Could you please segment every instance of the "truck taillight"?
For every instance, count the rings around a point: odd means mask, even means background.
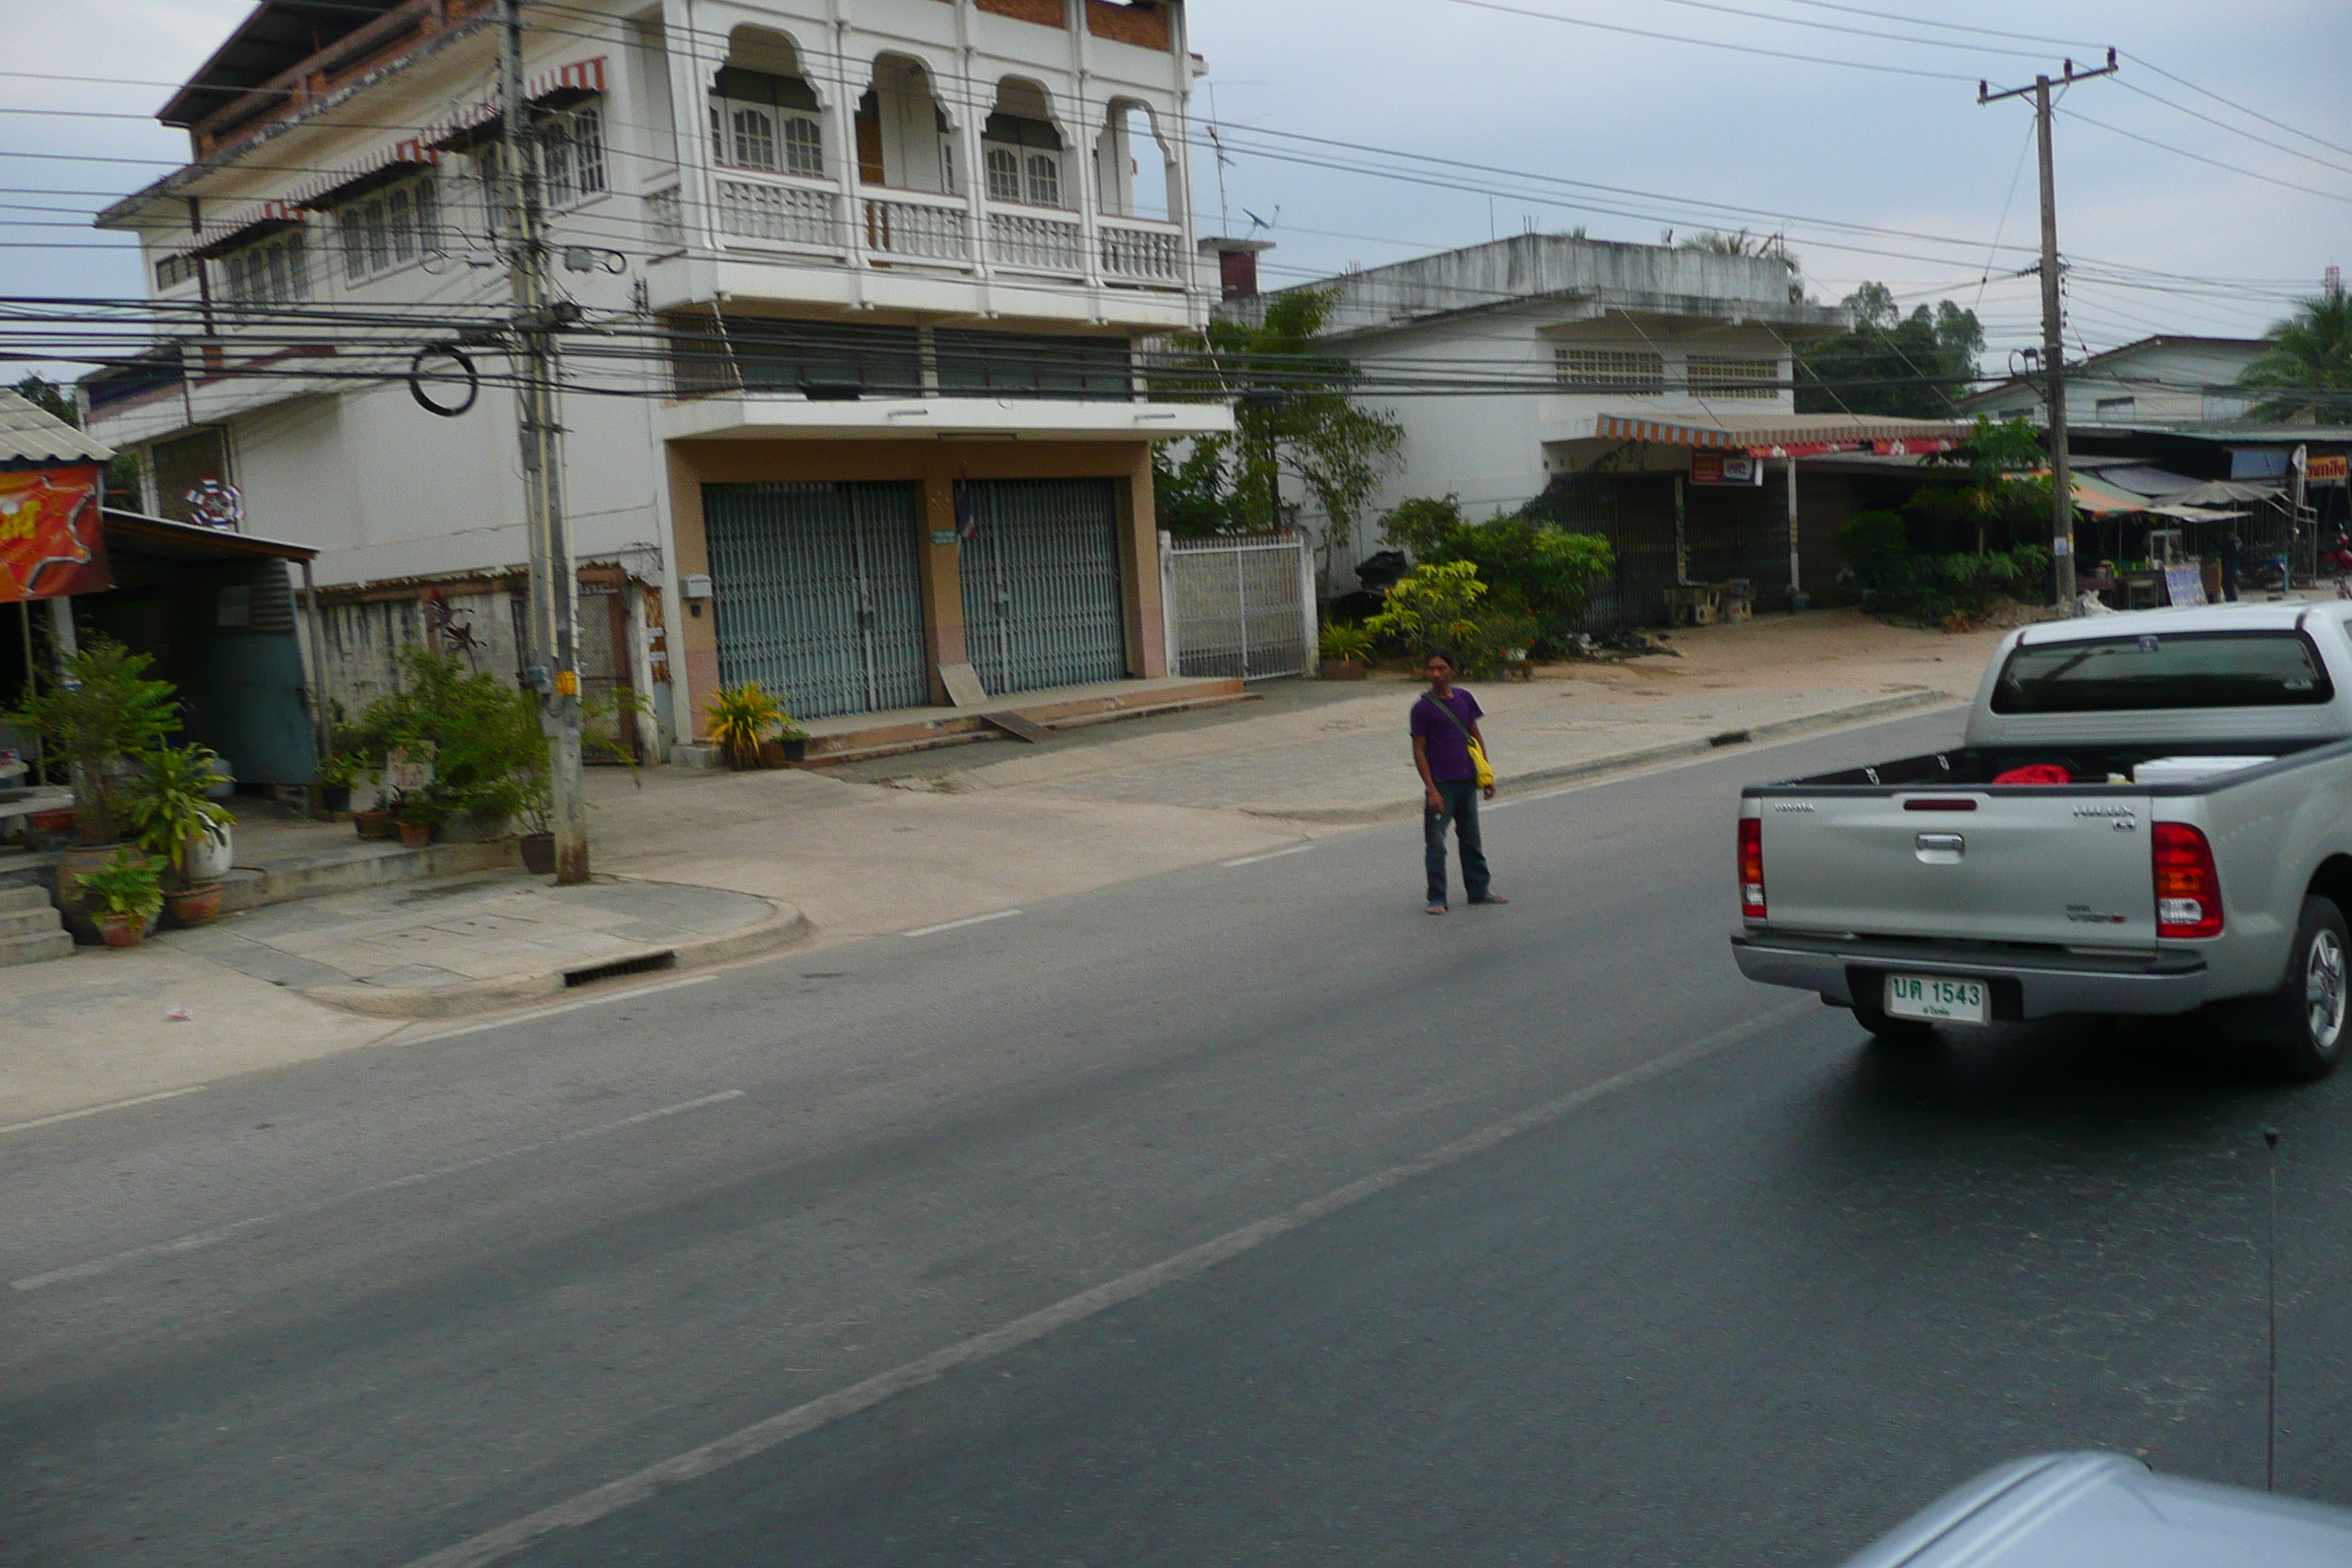
[[[1760,921],[1768,916],[1761,844],[1761,823],[1759,818],[1745,817],[1738,821],[1737,842],[1740,899],[1743,917]]]
[[[2205,834],[2191,825],[2169,822],[2154,823],[2152,847],[2158,934],[2160,938],[2210,939],[2222,934],[2223,912],[2216,860]]]

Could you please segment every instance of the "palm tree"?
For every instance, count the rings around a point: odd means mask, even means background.
[[[2339,289],[2298,300],[2294,315],[2273,325],[2264,335],[2270,346],[2242,374],[2241,384],[2278,389],[2278,395],[2261,403],[2254,412],[2262,418],[2326,420],[2352,414],[2352,301]]]

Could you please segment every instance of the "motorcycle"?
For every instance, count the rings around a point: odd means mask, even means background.
[[[2324,578],[2342,579],[2352,575],[2352,538],[2340,532],[2326,550],[2317,557],[2315,575]]]

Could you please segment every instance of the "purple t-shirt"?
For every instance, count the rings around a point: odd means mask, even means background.
[[[1463,723],[1459,727],[1437,709],[1435,698],[1425,692],[1412,706],[1410,722],[1411,736],[1426,742],[1426,752],[1431,778],[1440,781],[1475,780],[1476,775],[1465,730],[1484,715],[1474,697],[1457,686],[1449,693],[1448,705]]]

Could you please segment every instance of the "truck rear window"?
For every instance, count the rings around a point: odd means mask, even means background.
[[[2309,638],[2297,632],[2231,632],[2116,637],[2019,647],[2008,658],[1991,697],[1992,710],[2000,713],[2042,713],[2251,707],[2326,703],[2334,696],[2331,683]]]

